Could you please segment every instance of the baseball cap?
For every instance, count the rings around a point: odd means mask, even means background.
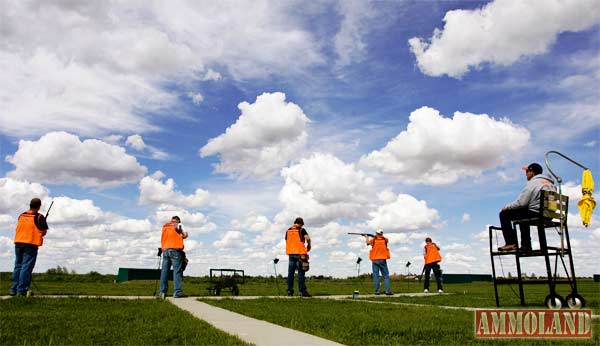
[[[521,168],[525,171],[526,171],[530,170],[536,174],[541,174],[543,171],[543,169],[541,165],[537,163],[532,163],[528,166],[525,166]]]
[[[376,234],[383,234],[383,230],[382,229],[378,229],[376,232]]]

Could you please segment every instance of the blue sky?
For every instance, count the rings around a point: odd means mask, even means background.
[[[36,272],[61,265],[79,272],[116,273],[119,267],[155,267],[155,249],[160,243],[160,226],[176,213],[192,236],[186,241],[191,275],[206,275],[210,268],[239,268],[252,275],[271,275],[275,256],[285,262],[283,234],[296,216],[303,216],[313,241],[311,273],[344,277],[356,274],[356,257],[369,258],[361,238],[345,233],[383,228],[391,243],[390,271],[404,273],[407,260],[416,264],[410,271],[420,271],[423,240],[428,235],[442,247],[444,271],[454,273],[490,273],[486,225],[496,224],[500,208],[515,199],[526,180],[520,166],[543,161],[545,152],[556,149],[598,172],[599,162],[600,1],[533,2],[503,1],[411,1],[365,2],[355,1],[275,2],[179,2],[58,3],[10,1],[0,4],[0,67],[4,72],[0,89],[0,271],[12,271],[12,240],[16,218],[34,196],[55,202],[49,221],[51,229],[39,256]],[[595,273],[594,246],[600,239],[597,215],[588,229],[580,226],[573,202],[570,223],[578,275]],[[578,198],[581,170],[554,155],[550,162],[574,202]],[[542,272],[541,263],[527,263],[525,272]]]

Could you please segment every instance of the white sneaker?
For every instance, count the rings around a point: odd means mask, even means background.
[[[439,288],[438,293],[443,293],[443,291],[444,290],[440,289]]]
[[[423,293],[424,292],[425,293],[429,293],[429,290],[428,289],[424,289]]]

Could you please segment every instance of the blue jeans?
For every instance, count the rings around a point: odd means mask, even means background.
[[[12,295],[16,294],[25,295],[30,287],[32,276],[32,272],[36,262],[38,251],[38,246],[26,246],[24,247],[15,247],[15,262],[12,279],[12,285],[9,292]]]
[[[297,268],[298,271],[298,285],[300,294],[307,293],[307,289],[305,285],[305,273],[302,269],[300,259],[300,255],[289,255],[288,270],[287,284],[288,288],[287,289],[288,294],[294,294],[294,275]]]
[[[390,282],[389,273],[386,260],[373,260],[372,263],[373,278],[375,289],[375,293],[378,294],[380,293],[380,289],[379,272],[380,270],[384,280],[384,285],[386,294],[391,292],[390,286]]]
[[[174,290],[173,297],[179,296],[183,294],[182,286],[183,276],[182,263],[183,265],[183,255],[180,250],[174,249],[166,249],[162,254],[162,266],[160,280],[160,292],[166,294],[168,290],[168,276],[171,265],[173,266],[173,272]]]

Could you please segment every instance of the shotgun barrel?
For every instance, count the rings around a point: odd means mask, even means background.
[[[355,235],[359,235],[363,236],[367,235],[365,236],[375,237],[375,235],[374,234],[366,233],[349,232],[346,234]]]

